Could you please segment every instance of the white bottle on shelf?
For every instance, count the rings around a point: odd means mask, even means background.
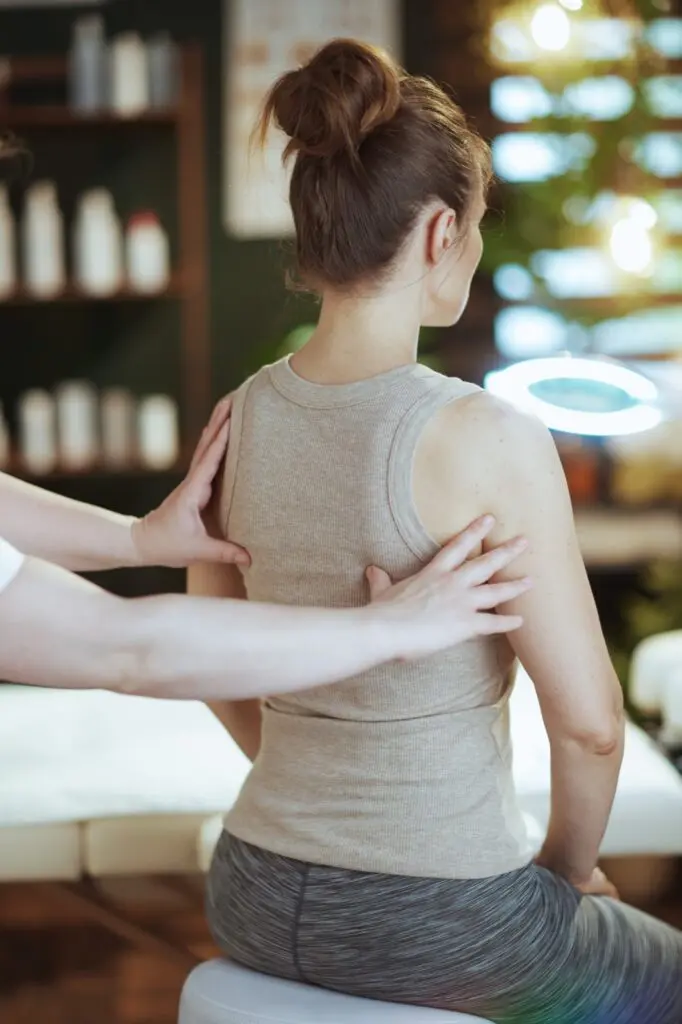
[[[23,279],[26,289],[37,298],[44,299],[52,298],[64,289],[66,282],[64,251],[64,232],[62,214],[58,204],[56,187],[52,181],[36,182],[27,190],[22,222]]]
[[[107,54],[103,18],[98,15],[88,15],[77,20],[74,25],[69,59],[69,102],[75,112],[85,115],[90,115],[101,111],[106,104]]]
[[[73,471],[82,471],[92,467],[98,461],[99,451],[98,424],[98,399],[96,389],[88,381],[65,381],[58,386],[55,393],[56,405],[58,446],[60,463],[66,469]]]
[[[17,283],[16,276],[16,236],[14,218],[10,205],[8,191],[5,186],[0,185],[0,302],[14,293]]]
[[[150,38],[147,45],[149,84],[149,104],[154,109],[170,109],[177,101],[179,92],[180,70],[179,50],[168,31],[161,31]]]
[[[149,108],[149,80],[147,50],[144,42],[137,32],[126,32],[114,38],[109,45],[110,102],[113,111],[121,117],[135,117]]]
[[[54,469],[57,463],[57,453],[55,411],[54,400],[48,392],[37,389],[32,389],[21,396],[19,404],[19,451],[24,466],[31,472],[39,475],[48,473]]]
[[[170,254],[168,238],[156,214],[150,211],[144,211],[133,215],[128,222],[126,233],[126,255],[128,282],[131,289],[140,293],[155,293],[167,288],[170,280]]]
[[[11,456],[11,442],[9,430],[4,414],[2,405],[0,402],[0,469],[4,469],[9,465]]]
[[[133,395],[124,388],[109,388],[102,393],[100,402],[102,457],[104,465],[111,469],[123,469],[135,463],[137,451],[135,432],[135,420],[136,404]]]
[[[173,467],[178,462],[180,451],[177,403],[170,397],[165,395],[150,395],[141,400],[138,413],[138,434],[140,458],[144,466],[150,469],[159,471]]]
[[[103,297],[117,292],[123,286],[123,271],[121,227],[114,205],[113,198],[107,189],[91,189],[81,196],[78,204],[74,228],[74,267],[75,283],[88,295]]]

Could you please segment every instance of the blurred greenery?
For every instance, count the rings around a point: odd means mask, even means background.
[[[486,224],[486,243],[482,267],[490,273],[503,264],[518,264],[529,270],[533,277],[536,290],[535,299],[546,305],[560,306],[546,291],[543,280],[533,271],[532,255],[540,250],[556,250],[567,246],[599,244],[598,229],[573,225],[566,215],[566,203],[588,202],[602,192],[611,190],[644,198],[660,190],[660,180],[637,165],[633,159],[633,148],[639,138],[656,122],[647,106],[644,90],[647,78],[665,70],[665,60],[652,50],[643,35],[639,35],[632,55],[627,62],[621,60],[593,71],[583,62],[553,61],[534,71],[549,93],[558,100],[567,85],[597,75],[624,75],[633,87],[634,97],[631,109],[618,119],[596,123],[583,118],[552,115],[534,120],[531,125],[537,132],[570,135],[588,134],[594,142],[594,149],[575,169],[549,180],[509,185],[500,183],[497,195],[500,209],[492,208]],[[638,17],[644,23],[663,15],[655,0],[621,0],[612,14]],[[491,23],[508,9],[510,15],[515,4],[490,0],[488,15]],[[577,319],[585,323],[595,322],[596,316],[585,309],[579,311]]]
[[[635,142],[656,125],[645,97],[646,79],[665,72],[665,60],[651,49],[642,33],[629,60],[592,68],[584,62],[552,61],[536,68],[520,71],[500,67],[499,74],[535,74],[553,97],[558,100],[568,84],[596,76],[614,75],[626,78],[633,88],[633,105],[624,116],[611,121],[591,122],[584,118],[550,116],[532,121],[532,128],[538,132],[565,135],[588,134],[595,146],[575,170],[546,181],[512,184],[498,182],[492,198],[492,207],[485,223],[485,249],[482,266],[489,274],[504,264],[519,264],[531,273],[534,285],[533,301],[561,310],[561,302],[550,295],[533,267],[532,258],[537,251],[603,244],[602,226],[576,225],[566,216],[567,204],[585,209],[601,193],[608,191],[645,198],[661,191],[661,180],[639,166],[633,159]],[[682,626],[682,574],[679,560],[649,565],[634,585],[618,595],[613,591],[608,598],[618,604],[618,612],[608,631],[609,648],[626,696],[630,660],[635,646],[647,637]],[[585,0],[582,14],[635,18],[645,24],[667,13],[659,0]],[[488,0],[484,8],[478,7],[479,24],[490,27],[497,18],[514,15],[518,0]],[[588,326],[599,319],[599,313],[573,303],[570,318]]]
[[[305,345],[315,330],[316,325],[313,323],[303,323],[292,329],[285,337],[278,349],[275,355],[275,359],[281,359],[296,352]]]

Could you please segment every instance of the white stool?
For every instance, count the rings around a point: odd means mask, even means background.
[[[262,975],[225,961],[215,960],[202,965],[192,972],[184,986],[180,1003],[179,1024],[487,1024],[482,1019],[470,1015],[374,1001],[347,996],[306,985]]]

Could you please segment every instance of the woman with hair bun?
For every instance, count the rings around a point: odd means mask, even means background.
[[[218,846],[209,879],[208,906],[213,933],[228,957],[256,970],[361,996],[472,1013],[502,1024],[675,1024],[682,1021],[682,934],[622,904],[596,863],[617,783],[623,747],[623,705],[576,540],[569,497],[554,442],[541,424],[468,383],[441,376],[416,362],[420,326],[452,326],[463,313],[482,250],[480,227],[490,173],[488,149],[452,100],[431,81],[406,74],[386,54],[354,40],[336,40],[273,85],[260,123],[263,138],[272,120],[288,137],[286,156],[294,161],[290,188],[299,278],[321,297],[319,321],[310,341],[292,357],[260,370],[235,395],[232,435],[219,501],[221,529],[251,553],[251,566],[194,570],[193,590],[286,604],[359,605],[366,599],[365,565],[381,564],[397,577],[411,573],[472,517],[491,510],[497,520],[483,548],[522,534],[529,542],[517,564],[534,586],[504,607],[524,622],[509,638],[483,637],[420,661],[378,667],[326,688],[222,708],[222,718],[254,763]],[[536,686],[552,751],[551,822],[540,855],[533,859],[512,779],[508,708],[515,655],[524,663]]]
[[[392,586],[385,573],[375,570],[371,607],[343,610],[275,607],[170,595],[122,600],[64,570],[82,571],[159,564],[182,566],[206,559],[249,562],[248,552],[212,535],[204,518],[229,437],[230,397],[219,402],[196,448],[187,476],[159,507],[140,520],[54,494],[0,472],[0,677],[18,682],[69,688],[105,688],[154,696],[196,699],[251,697],[262,693],[265,679],[270,693],[333,681],[382,662],[421,657],[472,638],[518,628],[519,617],[491,614],[497,604],[528,589],[522,580],[490,585],[490,577],[514,560],[520,546],[505,543],[490,554],[469,560],[491,528],[490,517],[473,522],[425,567]],[[16,138],[0,135],[0,179],[11,179],[27,167],[30,155]]]

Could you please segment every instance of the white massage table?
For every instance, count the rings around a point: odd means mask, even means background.
[[[48,881],[73,884],[89,878],[91,898],[94,894],[93,879],[129,875],[186,875],[206,869],[220,829],[222,813],[232,804],[247,770],[247,762],[210,712],[202,704],[123,697],[98,691],[72,692],[5,686],[0,687],[0,882]],[[621,780],[603,850],[605,857],[682,856],[682,779],[643,731],[628,723],[625,757]],[[525,812],[538,823],[536,842],[547,823],[549,804],[549,749],[532,683],[521,671],[511,700],[516,781]]]

